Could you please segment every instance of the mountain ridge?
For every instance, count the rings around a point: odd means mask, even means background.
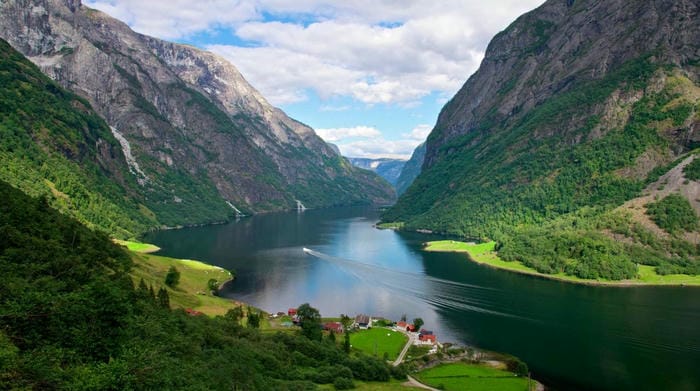
[[[131,152],[131,169],[140,180],[140,191],[160,224],[169,226],[193,224],[229,218],[233,213],[228,202],[247,213],[292,209],[298,198],[310,208],[363,203],[390,203],[393,198],[393,190],[376,176],[355,169],[321,140],[312,129],[288,117],[280,110],[271,106],[240,74],[233,65],[218,56],[189,46],[171,43],[135,33],[126,25],[99,11],[86,7],[79,1],[35,0],[28,3],[8,1],[0,5],[0,35],[60,84],[85,98],[113,129],[115,137],[125,142],[122,150]],[[204,220],[199,215],[211,217]]]
[[[696,273],[700,263],[697,243],[676,234],[657,238],[627,212],[614,209],[643,194],[645,187],[678,165],[677,159],[695,158],[700,141],[700,48],[699,6],[693,1],[609,2],[549,0],[537,9],[522,16],[492,40],[481,66],[443,108],[428,139],[425,161],[420,175],[392,208],[383,215],[384,222],[404,222],[407,229],[424,229],[472,238],[497,239],[499,253],[507,260],[518,260],[545,273],[563,272],[585,278],[634,278],[634,261],[657,266],[657,271]],[[641,208],[646,215],[667,207],[698,213],[695,200],[687,197],[696,180],[685,177],[677,189],[683,201],[661,199]],[[681,216],[672,211],[663,218],[677,219]]]

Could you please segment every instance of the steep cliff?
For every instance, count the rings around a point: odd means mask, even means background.
[[[420,173],[425,158],[426,144],[424,141],[415,149],[410,158],[404,165],[398,178],[395,186],[397,193],[399,196],[404,193]]]
[[[492,39],[481,66],[442,111],[428,139],[422,174],[384,217],[385,221],[405,221],[407,228],[425,228],[464,236],[498,238],[509,254],[511,259],[522,259],[522,248],[541,249],[539,259],[553,262],[540,268],[547,272],[563,271],[585,277],[626,278],[634,271],[632,252],[645,262],[658,265],[662,258],[685,270],[696,270],[699,249],[692,233],[661,238],[637,232],[640,222],[623,210],[611,217],[608,212],[641,195],[646,186],[673,167],[680,172],[680,157],[691,156],[700,143],[700,9],[696,0],[624,1],[552,0],[524,15]],[[561,249],[581,249],[581,242],[608,249],[606,255],[590,256],[596,252],[583,250],[570,254]],[[694,182],[690,179],[679,182],[678,194],[691,194]],[[599,262],[591,274],[577,261],[587,256],[588,261]],[[617,260],[625,267],[605,269],[607,255]],[[639,243],[641,237],[652,238],[638,247],[621,249],[621,243]],[[553,243],[552,256],[539,242]],[[686,199],[697,211],[697,195]],[[539,227],[526,233],[522,227]],[[643,250],[658,252],[641,256]]]
[[[224,219],[233,213],[229,203],[248,213],[292,208],[297,198],[310,207],[391,201],[392,189],[374,175],[355,169],[321,140],[312,129],[288,117],[281,111],[271,106],[240,74],[233,65],[219,57],[192,47],[167,42],[135,33],[124,24],[75,0],[49,0],[15,1],[0,2],[0,36],[40,67],[43,72],[63,86],[84,97],[107,122],[128,156],[132,173],[139,183],[139,191],[161,224],[176,225]]]

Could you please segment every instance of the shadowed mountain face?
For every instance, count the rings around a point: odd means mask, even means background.
[[[492,39],[480,68],[445,106],[427,142],[423,172],[392,209],[383,216],[385,220],[406,222],[409,228],[424,228],[470,236],[493,236],[503,231],[504,226],[542,222],[587,206],[617,206],[639,195],[645,184],[670,168],[665,166],[700,145],[699,87],[700,33],[698,2],[688,0],[623,1],[552,0],[522,16]]]
[[[393,186],[395,186],[404,166],[407,162],[403,160],[384,158],[376,159],[364,158],[347,158],[354,166],[375,172],[378,175],[383,178]]]
[[[13,0],[0,3],[0,36],[39,67],[46,75],[87,100],[95,111],[106,121],[122,148],[130,173],[139,184],[135,191],[160,224],[175,225],[226,219],[232,212],[228,202],[247,213],[293,208],[298,198],[308,207],[366,203],[386,203],[393,199],[393,190],[375,175],[355,168],[319,138],[311,128],[288,117],[280,110],[270,105],[240,74],[232,64],[217,56],[192,47],[167,42],[135,33],[124,24],[100,12],[81,5],[80,1],[37,0],[27,2]]]
[[[424,142],[415,148],[410,158],[403,167],[395,185],[397,193],[399,196],[404,193],[420,173],[424,161],[426,148],[426,143]]]

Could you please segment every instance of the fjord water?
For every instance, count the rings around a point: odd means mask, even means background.
[[[363,313],[397,319],[404,313],[410,318],[423,317],[426,328],[434,330],[440,340],[513,354],[527,362],[535,377],[557,389],[664,390],[700,390],[700,289],[687,287],[638,287],[632,288],[583,286],[536,278],[493,269],[470,262],[462,254],[430,253],[421,250],[423,243],[436,237],[374,229],[379,214],[373,208],[338,208],[256,216],[228,224],[151,233],[144,239],[162,247],[161,255],[197,259],[237,271],[237,279],[223,294],[271,312],[284,311],[307,301],[317,307],[324,316]]]

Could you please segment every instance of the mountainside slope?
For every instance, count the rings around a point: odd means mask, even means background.
[[[424,161],[426,149],[426,143],[424,142],[417,146],[409,159],[405,164],[402,169],[398,179],[397,178],[396,186],[397,196],[403,194],[413,182],[420,173]]]
[[[30,197],[0,180],[0,309],[0,383],[3,389],[20,390],[84,390],[88,389],[155,390],[316,390],[320,384],[352,384],[352,380],[379,381],[387,382],[393,372],[384,360],[354,352],[350,355],[322,335],[319,327],[311,327],[316,333],[310,336],[297,332],[258,332],[250,321],[253,315],[265,316],[252,307],[229,310],[223,317],[193,316],[182,310],[170,310],[170,294],[175,290],[163,286],[164,276],[149,275],[154,284],[149,286],[142,279],[136,288],[131,276],[136,266],[127,253],[103,233],[89,230],[78,222],[50,208],[43,200]],[[249,323],[243,327],[244,312]],[[140,268],[139,274],[148,272]]]
[[[130,152],[129,162],[143,194],[160,223],[167,225],[191,224],[224,219],[233,213],[227,202],[248,213],[292,208],[297,198],[310,207],[389,201],[393,198],[392,190],[376,176],[355,169],[329,147],[309,128],[289,118],[281,111],[269,105],[259,93],[243,79],[234,66],[214,55],[191,47],[166,42],[134,33],[124,24],[75,0],[37,0],[26,2],[13,0],[0,3],[0,35],[54,80],[85,98],[110,126],[125,150]]]
[[[629,249],[609,243],[612,233],[634,225],[626,216],[609,216],[604,212],[640,195],[643,188],[672,167],[668,165],[700,145],[700,44],[700,11],[696,1],[576,1],[552,0],[524,15],[491,41],[481,66],[443,110],[428,140],[423,172],[393,208],[384,215],[384,221],[403,221],[409,229],[423,228],[465,236],[498,238],[509,252],[509,259],[523,259],[521,250],[540,240],[571,247],[587,240],[610,250],[605,254],[620,255],[624,271],[604,271],[606,265],[598,264],[594,273],[583,270],[581,253],[565,254],[554,248],[548,272],[565,271],[591,278],[602,275],[616,279],[634,272]],[[653,250],[666,261],[697,263],[698,246],[680,248],[667,241]],[[543,249],[539,258],[548,258],[547,249]],[[539,227],[537,231],[524,232],[526,227]],[[653,247],[651,243],[641,243],[645,250]]]
[[[138,192],[139,185],[132,174],[119,144],[104,121],[92,110],[88,102],[64,89],[41,73],[38,68],[0,39],[0,179],[10,182],[30,195],[47,197],[53,206],[89,225],[122,237],[128,237],[157,224],[151,212],[142,204]]]
[[[383,178],[393,186],[395,186],[398,179],[406,162],[405,160],[392,159],[386,158],[375,159],[365,158],[347,158],[353,166],[372,171]]]

